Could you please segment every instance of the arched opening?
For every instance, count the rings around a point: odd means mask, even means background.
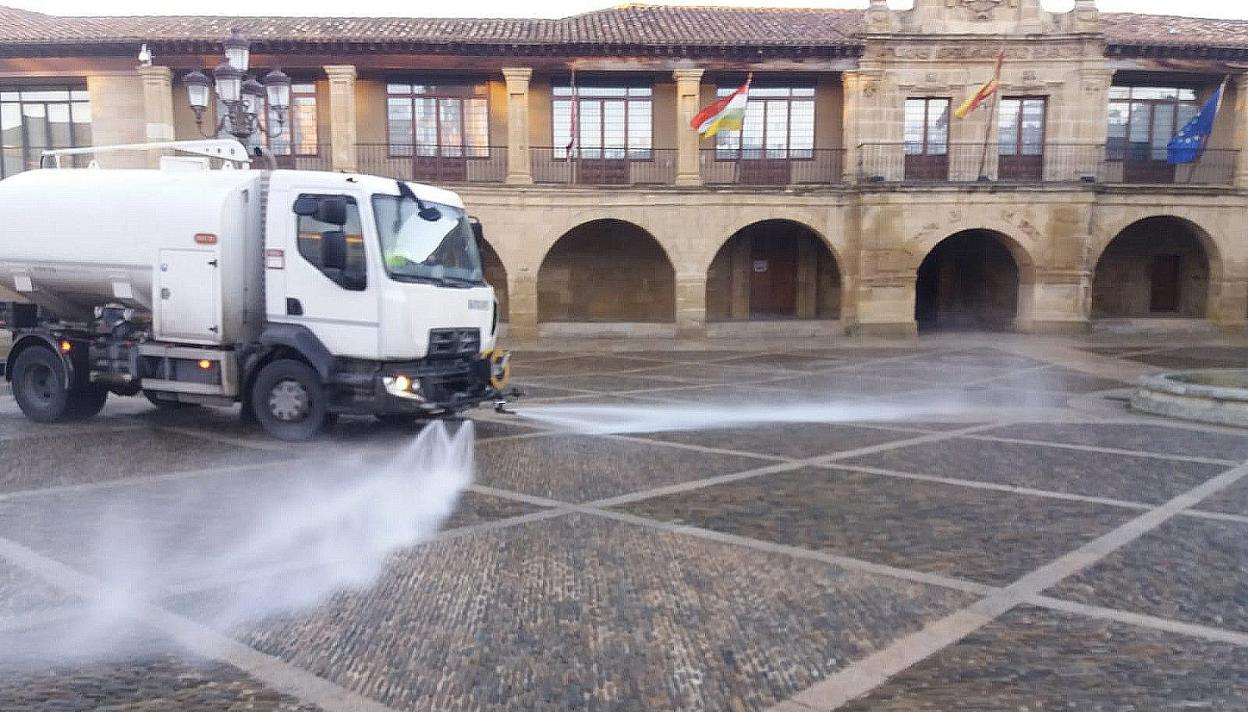
[[[605,219],[585,223],[569,231],[556,242],[544,259],[538,273],[538,314],[540,322],[675,322],[675,271],[661,245],[645,229],[621,220]]]
[[[817,233],[802,224],[785,220],[765,220],[742,228],[721,247],[710,265],[707,275],[707,319],[714,321],[788,319],[838,319],[840,314],[841,275],[834,255]]]
[[[509,308],[507,274],[502,261],[489,243],[482,240],[479,244],[480,253],[485,280],[494,288],[499,307],[499,322],[507,322],[509,318]]]
[[[1017,314],[1020,271],[1003,235],[989,230],[970,230],[957,233],[943,240],[927,255],[917,272],[915,318],[920,330],[1002,330],[1012,328]]]
[[[1207,316],[1211,263],[1203,240],[1206,236],[1200,228],[1189,221],[1174,217],[1154,217],[1138,221],[1127,227],[1110,242],[1098,261],[1093,275],[1092,318],[1127,318],[1172,317],[1203,318]]]

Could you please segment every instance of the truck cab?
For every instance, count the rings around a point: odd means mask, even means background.
[[[196,170],[181,161],[175,170],[41,170],[0,181],[0,213],[10,237],[0,249],[0,280],[30,303],[8,309],[15,342],[4,366],[22,411],[37,421],[83,418],[98,412],[108,394],[143,395],[160,407],[238,403],[276,438],[309,439],[339,414],[370,414],[388,422],[451,415],[487,401],[502,402],[510,357],[495,348],[499,317],[494,292],[484,279],[478,245],[483,233],[457,194],[440,188],[362,174],[283,170]]]

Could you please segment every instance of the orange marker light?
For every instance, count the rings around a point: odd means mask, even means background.
[[[212,362],[207,359],[200,359],[198,363],[199,368],[206,370],[211,368]]]
[[[72,344],[67,340],[62,340],[60,343],[60,348],[62,352],[69,352],[72,348]]]
[[[195,244],[204,245],[213,245],[217,243],[217,235],[209,233],[199,233],[194,236]]]

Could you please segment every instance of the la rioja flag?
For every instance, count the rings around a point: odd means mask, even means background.
[[[748,98],[748,93],[751,81],[748,77],[746,82],[731,94],[721,98],[696,114],[691,121],[691,126],[704,138],[712,137],[722,130],[740,130],[744,122],[744,116]]]

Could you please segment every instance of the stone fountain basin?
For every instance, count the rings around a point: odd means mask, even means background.
[[[1172,372],[1143,378],[1131,398],[1131,407],[1138,411],[1193,421],[1248,428],[1248,369],[1209,369]]]

